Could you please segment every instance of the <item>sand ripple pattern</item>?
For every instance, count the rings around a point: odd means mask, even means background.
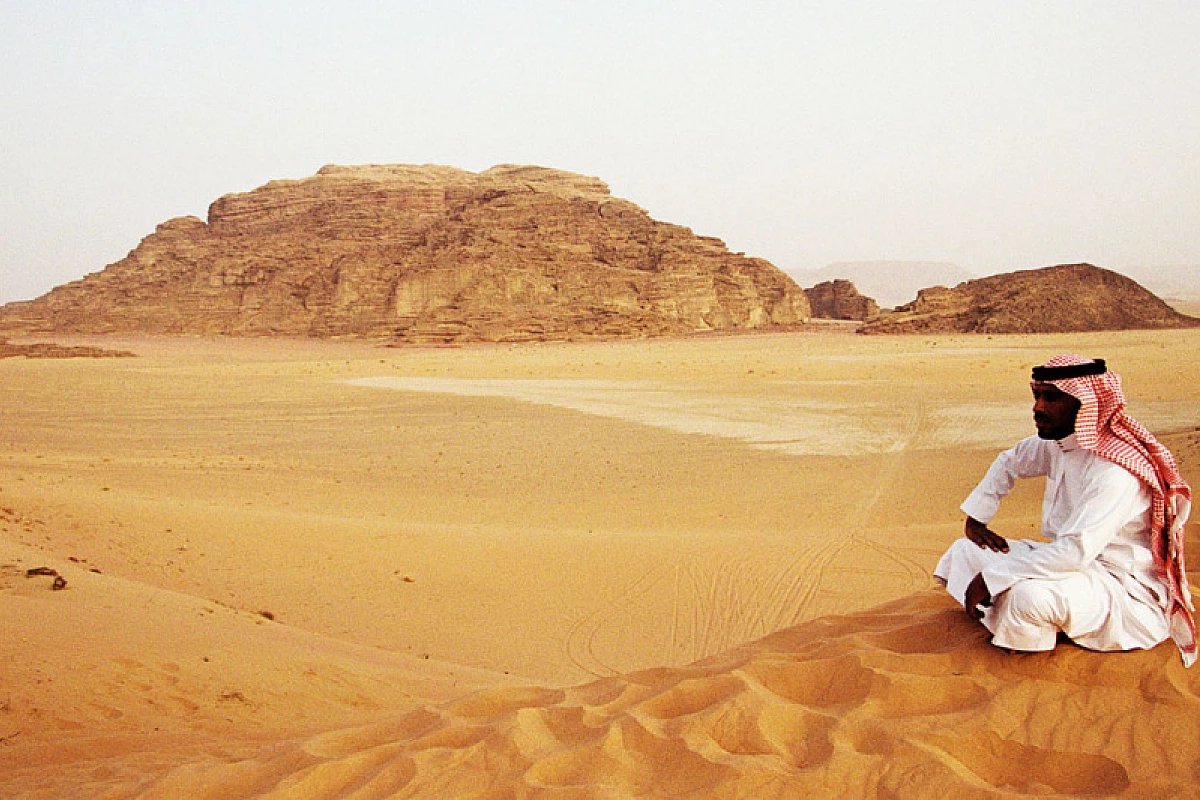
[[[568,688],[497,688],[368,727],[330,732],[255,760],[181,767],[142,790],[145,797],[399,798],[422,797],[722,798],[865,797],[1193,797],[1195,743],[1200,735],[1200,675],[1185,672],[1171,646],[1113,657],[1064,646],[1049,654],[1009,656],[992,647],[942,592],[929,590],[868,612],[812,621],[686,667],[651,669]]]

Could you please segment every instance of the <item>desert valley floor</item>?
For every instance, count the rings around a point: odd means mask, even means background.
[[[92,338],[86,344],[136,353],[136,358],[0,359],[0,796],[484,797],[785,796],[797,787],[898,796],[996,796],[996,792],[1181,796],[1200,775],[1198,679],[1166,645],[1137,661],[1065,648],[1038,661],[1002,660],[935,589],[930,574],[941,550],[962,531],[958,505],[1000,449],[1030,432],[1028,368],[1061,351],[1104,357],[1123,378],[1131,412],[1172,446],[1191,485],[1200,485],[1200,333],[1191,330],[1046,336],[865,337],[832,324],[804,332],[635,341],[424,348],[289,340]],[[1114,737],[1115,721],[1088,743],[1089,711],[1019,724],[1001,689],[1029,663],[1043,664],[1069,690],[1133,681],[1121,713],[1192,738],[1175,754],[1141,728]],[[1036,536],[1042,487],[1030,482],[1010,497],[994,527],[1006,536]],[[67,584],[55,592],[36,567],[55,570]],[[925,784],[896,769],[923,762]],[[1195,523],[1189,525],[1193,567],[1200,562]],[[1167,675],[1160,693],[1139,669]],[[792,657],[797,676],[779,677]]]

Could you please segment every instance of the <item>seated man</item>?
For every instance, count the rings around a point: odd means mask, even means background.
[[[964,538],[953,543],[933,572],[972,617],[988,627],[995,645],[1020,652],[1053,650],[1060,632],[1082,647],[1105,651],[1151,648],[1171,636],[1189,667],[1196,659],[1195,629],[1183,555],[1184,525],[1190,511],[1190,489],[1180,476],[1173,456],[1147,429],[1127,415],[1119,376],[1107,370],[1103,361],[1063,355],[1033,369],[1033,418],[1038,432],[1000,455],[961,507],[967,515]],[[1006,540],[987,527],[1017,478],[1046,476],[1041,532],[1051,541]]]

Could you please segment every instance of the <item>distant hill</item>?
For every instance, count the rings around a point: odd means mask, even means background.
[[[967,281],[952,288],[934,287],[922,290],[915,301],[885,313],[861,327],[863,333],[1041,333],[1107,330],[1199,327],[1200,320],[1181,314],[1127,276],[1088,264],[1073,264],[1007,273]]]
[[[503,165],[478,173],[440,166],[373,165],[356,167],[327,166],[306,180],[273,181],[248,193],[225,195],[210,206],[207,222],[190,216],[164,222],[124,259],[35,300],[0,308],[0,332],[226,334],[369,338],[409,342],[534,341],[598,337],[636,337],[792,325],[809,317],[807,297],[794,281],[767,261],[730,252],[720,240],[655,220],[632,202],[613,197],[600,179],[539,167]]]
[[[859,292],[875,300],[881,308],[889,308],[912,301],[920,289],[938,285],[952,286],[976,276],[954,263],[915,261],[883,260],[879,261],[856,261],[834,262],[818,270],[792,272],[793,277],[803,286],[809,287],[821,283],[838,279],[844,279],[853,282]]]

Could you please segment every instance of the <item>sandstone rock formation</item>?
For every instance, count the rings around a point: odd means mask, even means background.
[[[1160,299],[1126,276],[1088,264],[1071,264],[1008,273],[967,281],[952,288],[936,287],[920,290],[917,299],[867,323],[859,330],[865,333],[1043,333],[1135,329],[1200,327],[1200,320],[1178,313]]]
[[[843,279],[852,281],[859,291],[876,300],[881,307],[891,308],[913,300],[921,288],[937,285],[955,285],[975,277],[968,269],[953,263],[929,261],[880,260],[876,261],[842,261],[830,263],[821,268],[792,274],[803,285],[812,285],[829,280]]]
[[[653,219],[633,203],[613,197],[601,180],[546,168],[502,165],[477,174],[448,167],[387,165],[352,167],[326,166],[313,177],[295,181],[274,181],[250,192],[223,196],[210,206],[207,222],[189,216],[164,222],[123,260],[26,304],[0,309],[0,330],[88,333],[127,332],[365,337],[410,342],[518,341],[606,337],[635,337],[796,324],[810,316],[805,294],[793,280],[766,261],[729,252],[722,241]]]
[[[819,283],[805,291],[810,307],[812,317],[826,319],[863,321],[877,316],[880,308],[873,299],[860,294],[851,280],[836,279]]]

